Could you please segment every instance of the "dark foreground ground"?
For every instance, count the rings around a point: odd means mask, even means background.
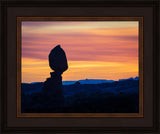
[[[56,108],[53,104],[52,96],[46,98],[44,97],[39,97],[42,95],[41,92],[43,85],[43,83],[28,84],[22,84],[22,94],[21,107],[22,113],[76,113],[138,113],[139,111],[139,81],[137,80],[123,80],[125,81],[120,81],[111,83],[93,84],[83,84],[75,83],[77,84],[67,85],[63,86],[64,96],[64,106],[60,108]]]

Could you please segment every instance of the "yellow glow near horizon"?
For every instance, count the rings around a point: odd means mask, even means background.
[[[123,74],[123,78],[122,76],[121,79],[130,77],[131,76],[135,77],[138,76],[138,69],[136,65],[132,63],[123,63],[109,62],[89,61],[69,61],[68,63],[69,67],[67,71],[63,73],[63,81],[72,80],[86,79],[91,79],[95,78],[100,79],[108,79],[113,80],[111,79],[118,80],[119,80],[119,76]],[[39,80],[40,82],[45,81],[46,78],[50,77],[50,76],[49,72],[53,72],[52,71],[49,66],[47,60],[39,60],[33,59],[23,58],[22,63],[22,82],[28,83],[36,81],[35,80],[35,78]],[[115,74],[118,77],[115,79]],[[118,72],[116,71],[114,70],[118,70]]]

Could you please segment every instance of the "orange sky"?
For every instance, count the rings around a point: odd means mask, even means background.
[[[68,61],[69,67],[67,71],[62,74],[63,81],[71,80],[90,79],[97,79],[118,80],[120,79],[138,76],[138,21],[89,21],[91,22],[83,21],[23,21],[22,24],[22,82],[28,83],[33,82],[38,82],[45,81],[47,77],[50,77],[50,72],[52,71],[49,66],[48,60],[48,56],[51,49],[60,44],[66,53]]]

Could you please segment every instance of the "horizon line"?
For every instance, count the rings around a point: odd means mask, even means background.
[[[139,76],[135,76],[137,77],[131,77],[124,79],[115,80],[101,79],[87,79],[89,78],[84,79],[76,80],[62,81],[63,82],[77,82],[81,80],[103,80],[112,81],[117,82],[115,81],[125,80],[133,78],[133,79],[138,77],[139,79]],[[25,82],[21,82],[21,84],[25,84],[26,83],[26,84],[37,83],[41,83],[46,81],[41,81],[39,82],[33,82],[27,83]]]

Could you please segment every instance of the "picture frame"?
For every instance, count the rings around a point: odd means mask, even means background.
[[[158,56],[159,30],[156,29],[160,27],[158,23],[159,15],[158,9],[159,7],[159,1],[120,1],[122,2],[114,1],[79,1],[75,2],[71,1],[64,2],[63,0],[58,2],[53,0],[51,1],[4,1],[1,2],[1,27],[2,61],[1,67],[2,71],[1,77],[2,81],[1,92],[2,102],[1,104],[2,108],[1,112],[2,122],[1,130],[4,134],[4,132],[63,132],[114,132],[158,132],[158,110],[159,106],[158,99],[159,99],[158,94],[159,87],[158,82],[159,78],[158,69]],[[144,89],[142,102],[144,106],[144,114],[142,115],[138,118],[134,116],[132,117],[122,116],[116,117],[112,116],[107,118],[103,117],[83,117],[79,118],[75,116],[67,118],[64,115],[59,118],[48,116],[36,116],[17,116],[17,108],[18,96],[17,87],[19,79],[20,71],[21,70],[17,59],[20,58],[20,51],[16,51],[19,49],[16,44],[20,43],[17,35],[18,31],[17,26],[17,17],[45,17],[71,17],[73,20],[73,17],[120,17],[138,17],[143,18],[143,33],[144,37],[142,41],[144,45],[142,54],[143,52],[143,62],[144,60],[143,69],[143,91]],[[125,11],[129,11],[128,13]]]

